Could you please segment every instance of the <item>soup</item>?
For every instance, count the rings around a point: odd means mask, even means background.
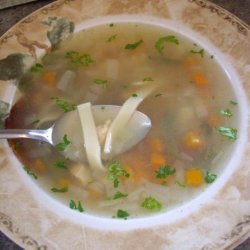
[[[78,104],[89,103],[93,105],[125,105],[126,100],[137,97],[144,89],[151,89],[137,109],[151,118],[152,127],[144,139],[127,151],[102,161],[105,170],[98,171],[85,159],[76,160],[73,156],[59,153],[70,147],[72,137],[65,133],[61,140],[61,146],[54,148],[45,143],[28,140],[11,140],[10,144],[14,152],[23,164],[25,171],[47,192],[71,209],[96,215],[124,219],[145,216],[167,211],[183,204],[197,196],[216,180],[224,168],[233,149],[233,143],[237,138],[237,101],[227,77],[216,61],[216,55],[212,55],[199,45],[175,32],[153,25],[137,23],[111,23],[83,30],[58,45],[56,49],[48,53],[23,76],[19,84],[23,95],[13,107],[6,123],[6,128],[46,128],[66,112],[75,112]],[[108,121],[102,126],[97,127],[98,140],[102,148],[108,131],[113,121]],[[82,138],[82,151],[86,149]],[[125,133],[126,125],[121,132]]]

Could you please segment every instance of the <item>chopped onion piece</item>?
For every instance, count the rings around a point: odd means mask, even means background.
[[[83,133],[85,147],[86,149],[86,153],[89,164],[92,167],[94,167],[100,170],[105,170],[101,160],[101,149],[98,138],[95,124],[91,108],[91,104],[89,103],[83,103],[85,104],[78,105],[77,108],[80,119],[82,129]]]
[[[134,113],[139,105],[143,100],[145,98],[155,89],[155,86],[151,86],[149,87],[144,89],[136,93],[136,96],[132,96],[125,101],[119,112],[111,124],[111,125],[107,133],[104,148],[104,154],[108,155],[112,153],[112,143],[115,139],[122,131],[126,125],[129,121],[131,117]]]

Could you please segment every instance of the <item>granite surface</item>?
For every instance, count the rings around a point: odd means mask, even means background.
[[[0,36],[12,26],[24,17],[39,8],[49,3],[53,2],[53,0],[39,0],[36,2],[28,3],[28,4],[11,7],[6,9],[0,10]],[[244,21],[250,26],[250,0],[211,0],[211,2],[215,3],[231,12]],[[0,231],[0,250],[21,250],[22,248],[18,246],[10,240],[2,233]],[[234,250],[250,250],[250,237],[248,239]],[[0,8],[1,6],[1,0],[0,1]]]

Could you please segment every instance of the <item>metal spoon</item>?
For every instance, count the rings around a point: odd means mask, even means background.
[[[65,133],[70,139],[71,143],[63,153],[67,157],[73,160],[82,161],[86,159],[81,126],[79,117],[77,111],[71,111],[61,116],[52,126],[45,130],[33,129],[6,129],[0,130],[0,139],[11,139],[24,138],[42,141],[50,144],[54,146],[61,142]],[[114,150],[112,156],[119,154],[126,151],[141,141],[146,135],[151,127],[151,119],[144,114],[138,111],[136,111],[124,129],[122,135],[119,136],[119,139],[114,146]],[[113,105],[96,105],[91,107],[96,126],[102,125],[109,120],[112,121],[118,113],[121,107]]]

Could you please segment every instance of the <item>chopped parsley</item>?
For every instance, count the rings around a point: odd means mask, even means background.
[[[157,93],[157,95],[156,93],[154,97],[158,97],[163,95],[161,93]]]
[[[117,37],[116,33],[115,35],[110,36],[107,40],[107,42],[110,42],[116,39]]]
[[[51,191],[54,192],[59,193],[63,193],[68,192],[68,187],[58,188],[53,187],[52,189],[51,187]]]
[[[92,59],[90,54],[86,54],[86,53],[82,55],[77,51],[72,50],[65,52],[65,58],[69,59],[71,62],[78,66],[84,66],[84,67],[88,66],[93,63],[94,63],[94,60]]]
[[[229,118],[233,116],[233,113],[228,109],[223,109],[219,111],[220,114],[226,117],[230,117]]]
[[[201,49],[197,51],[193,50],[190,50],[191,53],[196,54],[200,54],[201,57],[204,57],[204,51],[205,53],[204,49]]]
[[[238,103],[236,101],[230,100],[230,104],[236,106]]]
[[[170,36],[165,36],[160,38],[156,41],[155,46],[156,50],[161,54],[163,54],[163,51],[165,47],[164,48],[164,43],[168,42],[175,43],[177,46],[179,43],[178,39],[174,36],[172,35],[168,35]]]
[[[217,127],[217,131],[223,136],[227,137],[229,140],[234,141],[237,139],[237,129],[235,128],[226,127],[220,126],[221,127]]]
[[[107,86],[107,80],[97,79],[93,80],[93,83],[101,86],[103,86],[101,87],[105,89]]]
[[[41,72],[43,69],[44,68],[42,64],[37,63],[31,67],[30,71],[34,73]]]
[[[21,143],[20,141],[19,141],[15,143],[13,147],[14,150],[16,151],[20,149]]]
[[[113,196],[112,198],[113,200],[126,197],[129,195],[123,193],[119,191],[117,191]]]
[[[53,165],[54,166],[61,169],[68,169],[64,160],[60,160],[56,161]]]
[[[134,97],[138,97],[138,94],[134,93],[130,96]]]
[[[70,104],[66,101],[62,99],[55,97],[54,99],[54,97],[50,99],[54,100],[56,105],[63,109],[64,112],[69,112],[75,110],[76,110],[77,107],[76,104]]]
[[[38,179],[38,176],[33,172],[32,172],[28,166],[25,166],[23,167],[27,174],[31,176],[35,179]]]
[[[161,203],[154,198],[150,196],[151,197],[144,198],[146,199],[142,202],[141,206],[147,209],[152,210],[160,210],[162,206]]]
[[[84,212],[84,209],[80,201],[79,200],[77,204],[74,200],[70,200],[69,207],[74,210],[78,210],[80,212]]]
[[[186,185],[177,180],[175,180],[175,184],[176,184],[180,187],[185,188],[186,186]]]
[[[114,25],[115,24],[111,23],[110,22],[109,27],[113,27]]]
[[[68,139],[66,133],[63,137],[63,142],[61,142],[55,145],[55,146],[58,151],[64,151],[69,144],[71,143]]]
[[[129,173],[128,173],[124,170],[122,168],[119,162],[117,161],[115,161],[111,163],[108,167],[108,179],[112,181],[113,182],[113,186],[116,188],[118,187],[119,183],[118,177],[123,176],[127,178],[129,177]]]
[[[208,171],[207,170],[206,175],[204,178],[205,182],[209,184],[213,183],[216,179],[217,177],[217,175],[212,173]]]
[[[38,118],[36,121],[35,119],[32,123],[31,121],[31,125],[34,125],[40,122],[40,120]]]
[[[155,177],[158,178],[166,178],[167,176],[175,174],[176,170],[175,168],[172,168],[168,166],[160,166],[158,170],[154,172],[156,173]]]
[[[126,220],[130,215],[127,211],[119,209],[117,211],[116,217],[117,215],[117,218],[125,219]]]
[[[152,81],[154,80],[150,77],[146,77],[142,80],[145,81]]]
[[[143,40],[139,40],[139,41],[133,44],[127,44],[124,48],[128,50],[132,50],[136,49],[139,45],[143,43]]]

